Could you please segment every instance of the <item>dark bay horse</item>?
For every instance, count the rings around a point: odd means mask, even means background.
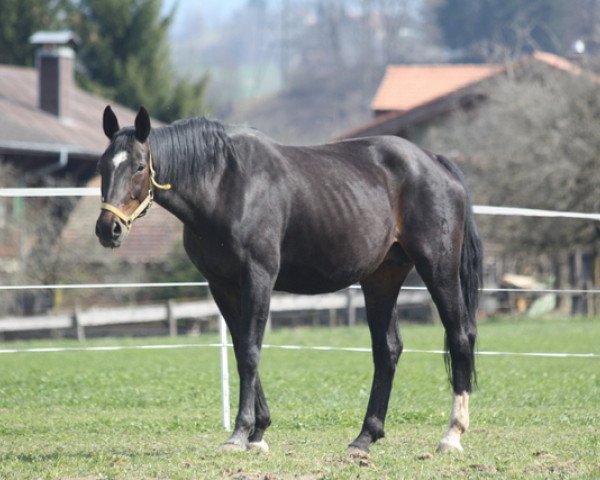
[[[462,174],[447,158],[426,152],[399,137],[385,136],[355,139],[318,146],[300,147],[279,144],[256,130],[195,118],[152,130],[147,110],[140,108],[133,127],[120,128],[112,109],[105,108],[102,128],[111,142],[98,163],[102,179],[102,208],[95,231],[103,247],[119,247],[136,218],[144,214],[153,199],[184,222],[184,247],[191,260],[207,279],[213,296],[228,325],[232,337],[240,380],[239,407],[232,435],[226,443],[226,449],[268,448],[262,436],[272,421],[258,373],[260,351],[273,290],[304,294],[329,293],[359,282],[363,290],[372,342],[374,373],[369,402],[361,431],[348,449],[366,452],[372,443],[384,436],[384,425],[395,369],[402,350],[396,315],[396,298],[409,271],[415,267],[424,281],[438,309],[446,333],[449,373],[454,395],[448,430],[440,443],[440,449],[461,449],[460,437],[469,426],[468,402],[474,375],[474,349],[482,248]]]

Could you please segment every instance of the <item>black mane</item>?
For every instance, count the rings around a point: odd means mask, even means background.
[[[153,129],[149,139],[153,157],[162,159],[155,166],[159,182],[181,183],[196,182],[206,175],[217,171],[235,157],[233,144],[226,132],[223,124],[201,117],[196,117],[177,121],[167,126]]]

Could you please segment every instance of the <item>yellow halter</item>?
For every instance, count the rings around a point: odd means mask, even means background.
[[[129,215],[128,215],[118,208],[106,202],[102,202],[100,208],[110,212],[117,216],[121,220],[128,230],[130,229],[133,222],[135,220],[141,216],[143,216],[152,203],[154,198],[154,188],[162,190],[169,190],[172,188],[171,184],[159,184],[156,180],[156,172],[153,167],[152,154],[149,148],[149,158],[148,162],[150,173],[150,187],[147,196],[142,200],[137,208]]]

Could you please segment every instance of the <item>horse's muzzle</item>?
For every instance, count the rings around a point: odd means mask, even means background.
[[[98,218],[95,229],[96,235],[103,247],[112,248],[116,248],[120,246],[127,234],[127,229],[115,215],[107,211],[103,211]]]

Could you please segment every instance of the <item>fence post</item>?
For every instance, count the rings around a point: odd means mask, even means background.
[[[270,311],[267,317],[267,321],[266,324],[265,329],[267,332],[271,332],[272,330],[272,315]]]
[[[352,288],[347,288],[347,316],[348,326],[354,326],[356,322],[356,310],[353,299],[354,299],[354,293]]]
[[[73,327],[78,341],[83,342],[86,340],[85,331],[84,326],[81,321],[81,314],[80,309],[78,305],[76,305],[73,315]]]
[[[222,416],[224,429],[228,432],[231,430],[230,419],[230,402],[229,379],[228,354],[227,327],[223,317],[219,315],[219,320],[221,360],[221,376],[222,398]]]
[[[176,337],[178,332],[177,331],[177,320],[174,314],[173,303],[173,299],[168,299],[166,305],[167,313],[167,317],[169,332],[170,337]]]

